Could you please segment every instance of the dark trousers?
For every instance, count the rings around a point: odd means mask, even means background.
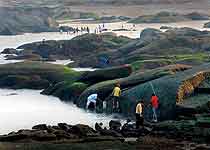
[[[113,108],[117,109],[118,107],[119,109],[119,97],[115,96],[113,96]]]
[[[139,116],[141,115],[136,113],[136,130],[137,128],[138,130],[141,125],[143,128],[144,118],[141,116]]]
[[[119,97],[115,96],[113,96],[112,100],[113,98],[113,111],[115,112],[119,112],[120,111],[119,104],[120,106],[119,101]]]
[[[95,109],[95,104],[92,102],[91,102],[88,107],[89,110],[94,111]]]

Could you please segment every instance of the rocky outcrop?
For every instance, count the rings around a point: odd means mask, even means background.
[[[22,8],[16,7],[1,7],[0,10],[1,25],[0,28],[0,35],[11,35],[20,34],[28,32],[47,32],[58,31],[57,27],[57,23],[50,17],[49,9],[47,8],[36,8],[30,7],[32,8],[28,8],[20,7]]]
[[[42,89],[47,88],[49,84],[55,84],[62,81],[69,81],[73,82],[79,77],[81,73],[79,72],[74,71],[67,67],[62,65],[58,65],[50,64],[42,62],[33,62],[28,61],[24,62],[16,63],[0,65],[0,86],[6,88],[13,88],[17,89],[21,88],[38,89]]]
[[[109,80],[120,78],[128,77],[132,72],[132,70],[131,65],[123,65],[121,66],[111,67],[103,69],[98,69],[94,71],[85,72],[81,77],[78,81],[85,82],[91,85],[96,83],[104,81]]]
[[[3,7],[2,9],[1,7],[0,14],[1,21],[0,34],[3,35],[12,35],[24,33],[29,32],[45,32],[58,31],[57,27],[57,23],[50,17],[49,9],[45,8],[24,8],[14,7],[16,8],[10,7]]]
[[[42,144],[42,142],[55,142],[60,144],[64,142],[73,144],[74,143],[84,143],[97,142],[114,141],[127,142],[132,139],[132,144],[135,144],[137,142],[142,142],[147,139],[147,140],[152,139],[156,137],[160,138],[160,139],[164,137],[169,139],[190,141],[192,143],[194,143],[199,147],[202,146],[195,143],[205,143],[209,143],[208,136],[209,138],[209,125],[210,127],[209,119],[209,115],[205,114],[201,115],[195,115],[195,117],[187,120],[173,120],[161,122],[154,124],[145,122],[144,128],[140,127],[138,130],[134,122],[128,122],[122,125],[117,121],[113,120],[108,123],[112,126],[109,129],[103,128],[101,122],[100,125],[96,122],[96,130],[86,125],[80,124],[75,125],[71,125],[64,123],[60,123],[56,126],[52,126],[44,124],[37,125],[32,128],[32,130],[20,130],[17,132],[12,132],[6,135],[0,135],[0,142],[14,142],[18,143],[23,142],[31,143],[36,142],[41,142],[38,144]]]
[[[204,24],[204,28],[210,28],[210,22],[208,22]]]
[[[13,48],[8,48],[4,49],[1,53],[2,54],[15,54],[15,55],[19,54],[19,51]]]
[[[173,29],[173,27],[167,26],[161,26],[160,29],[164,30]]]
[[[123,65],[125,66],[114,67],[105,69],[101,69],[93,71],[89,71],[83,72],[79,78],[74,82],[63,81],[56,84],[53,84],[44,90],[43,89],[42,94],[48,95],[52,95],[58,97],[62,100],[67,101],[71,101],[75,103],[84,90],[85,90],[90,86],[96,83],[103,81],[125,77],[129,76],[130,75],[132,71],[130,66],[128,65]]]
[[[86,66],[89,64],[81,63],[80,64],[80,60],[87,59],[90,57],[96,56],[97,54],[110,51],[114,49],[118,48],[132,40],[128,38],[120,36],[119,37],[112,33],[105,33],[100,35],[94,34],[86,34],[76,37],[71,40],[59,41],[45,41],[32,43],[23,45],[17,48],[20,49],[24,49],[26,53],[32,50],[32,53],[40,55],[43,58],[52,58],[50,57],[57,58],[70,59],[74,60],[78,67],[79,66]],[[101,65],[101,61],[98,59],[91,59],[92,61],[93,62],[89,63],[94,65],[94,67],[99,66]],[[106,58],[106,55],[101,54],[99,58]]]
[[[74,31],[74,28],[67,26],[60,26],[59,29],[59,31],[67,32],[71,32]]]
[[[135,108],[136,105],[138,101],[142,99],[144,100],[146,104],[149,104],[150,102],[151,95],[155,92],[159,99],[160,106],[159,107],[160,110],[159,117],[160,120],[171,119],[175,119],[176,115],[176,104],[182,104],[184,100],[185,101],[188,101],[189,96],[194,94],[196,88],[204,81],[208,78],[209,74],[209,64],[206,64],[201,66],[178,73],[174,75],[168,76],[146,82],[133,87],[123,92],[122,95],[121,107],[122,113],[129,114],[134,114]],[[145,118],[146,118],[150,119],[151,115],[150,112],[151,112],[150,108],[145,108]]]
[[[5,56],[6,60],[21,60],[36,61],[43,61],[41,60],[45,61],[44,60],[40,55],[34,54],[21,54],[17,55],[7,55]]]
[[[56,126],[49,126],[45,124],[35,125],[37,126],[32,127],[32,130],[19,130],[18,132],[14,132],[7,134],[9,135],[4,135],[0,136],[0,141],[3,142],[13,142],[30,141],[49,142],[53,142],[51,141],[58,142],[66,141],[71,142],[94,142],[99,141],[97,142],[106,141],[122,141],[123,143],[124,139],[121,137],[116,137],[110,134],[109,136],[107,135],[102,135],[98,132],[92,128],[87,125],[80,124],[74,125],[69,125],[65,123],[60,123]]]
[[[209,16],[208,15],[196,12],[194,12],[184,15],[186,14],[181,14],[170,12],[160,12],[154,15],[150,15],[140,16],[136,18],[130,20],[129,22],[132,23],[164,23],[179,22],[183,21],[198,20],[208,20],[209,18]]]
[[[190,66],[174,65],[175,66],[171,65],[173,66],[168,66],[151,70],[143,73],[139,72],[141,73],[132,74],[129,76],[125,78],[121,78],[113,80],[103,81],[105,82],[100,82],[91,86],[90,86],[82,93],[77,101],[77,105],[80,107],[85,108],[86,104],[87,97],[91,94],[94,93],[100,93],[100,98],[104,100],[108,100],[111,98],[109,97],[116,83],[120,83],[122,89],[126,89],[151,81],[155,79],[161,78],[161,77],[173,74],[177,72],[185,70],[190,68]]]

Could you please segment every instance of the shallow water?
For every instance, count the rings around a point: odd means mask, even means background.
[[[177,27],[187,27],[194,28],[200,30],[210,30],[210,29],[207,29],[203,28],[203,27],[206,22],[210,22],[208,20],[204,21],[188,21],[172,23],[148,23],[136,24],[134,28],[133,25],[134,24],[124,22],[106,23],[105,26],[106,29],[109,29],[108,33],[114,29],[121,29],[123,25],[124,30],[125,29],[129,29],[131,30],[135,29],[137,31],[120,31],[114,32],[118,35],[129,36],[127,37],[134,38],[139,38],[140,36],[141,31],[145,29],[146,28],[151,28],[160,29],[161,26]],[[69,22],[62,24],[64,25],[71,26],[75,28],[78,27],[78,28],[85,27],[89,27],[91,32],[94,32],[95,28],[99,26],[100,24],[102,27],[102,24],[93,23],[87,24],[82,24],[79,22]],[[161,30],[164,31],[166,30]]]
[[[104,122],[106,126],[113,116],[107,116],[102,114],[98,114],[87,112],[85,110],[78,108],[74,105],[70,103],[66,103],[62,102],[57,98],[50,96],[40,95],[40,91],[32,90],[14,90],[0,89],[0,134],[4,134],[21,129],[29,129],[33,126],[37,124],[44,123],[52,125],[56,125],[58,123],[63,122],[74,125],[80,123],[87,124],[93,127],[95,122]]]

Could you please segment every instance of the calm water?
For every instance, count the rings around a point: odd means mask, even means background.
[[[95,122],[100,121],[107,123],[111,119],[114,117],[110,116],[104,116],[86,112],[83,110],[78,108],[72,104],[69,104],[62,102],[57,98],[49,96],[40,95],[39,92],[41,91],[29,90],[12,90],[0,89],[0,134],[3,134],[20,129],[26,128],[30,128],[34,125],[42,123],[50,124],[54,125],[60,122],[65,122],[71,124],[84,123],[93,126]],[[23,44],[31,42],[42,41],[42,39],[49,40],[55,40],[70,39],[77,35],[71,35],[56,33],[42,33],[34,34],[28,33],[28,34],[13,36],[0,36],[0,52],[5,48],[15,48]],[[119,35],[130,36],[131,38],[135,38],[139,37],[140,32],[145,28],[150,27],[158,29],[163,25],[174,27],[193,27],[197,29],[203,30],[203,24],[208,21],[190,22],[185,22],[166,24],[144,24],[136,25],[136,31],[124,32],[115,32]],[[132,24],[127,24],[122,22],[120,23],[116,23],[106,24],[106,28],[109,28],[110,30],[120,28],[124,24],[124,28],[132,28]],[[3,55],[0,55],[0,64],[10,63],[15,61],[11,61],[4,60]],[[68,64],[71,60],[58,60],[52,63],[64,64]],[[64,25],[70,25],[75,27],[87,26],[76,23],[69,23]],[[92,32],[98,24],[88,24]],[[84,68],[75,68],[79,71],[84,70]]]
[[[114,29],[119,29],[123,27],[124,29],[128,29],[132,30],[134,29],[137,31],[120,31],[114,32],[118,35],[129,36],[127,37],[134,38],[139,38],[140,36],[141,31],[145,29],[146,28],[151,28],[160,29],[161,26],[178,27],[187,27],[194,28],[200,30],[210,30],[210,29],[207,29],[203,28],[204,24],[210,21],[184,21],[186,22],[168,23],[149,23],[151,24],[146,23],[138,24],[133,27],[133,24],[124,22],[109,23],[105,24],[105,28],[110,30],[109,31],[109,32],[113,30]],[[96,24],[97,23],[89,24],[82,24],[79,22],[65,22],[67,23],[63,23],[63,25],[71,26],[73,27],[77,27],[79,28],[88,26],[89,27],[91,32],[94,32],[95,28],[99,26],[100,25],[102,26],[102,24]],[[164,31],[166,30],[161,30]]]
[[[57,98],[51,96],[39,95],[40,91],[32,90],[14,90],[0,89],[0,134],[4,134],[21,129],[30,129],[34,125],[42,123],[50,124],[51,125],[55,125],[60,122],[64,122],[70,124],[74,124],[83,123],[88,125],[93,126],[95,122],[103,122],[108,125],[108,121],[111,120],[112,116],[108,116],[91,113],[84,110],[78,108],[74,105],[70,103],[66,103],[62,102]]]

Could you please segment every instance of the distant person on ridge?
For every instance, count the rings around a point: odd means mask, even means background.
[[[90,30],[88,26],[87,29],[87,33],[90,33]]]
[[[121,94],[120,84],[118,83],[117,83],[112,93],[113,99],[113,111],[115,112],[119,112],[119,104],[120,106],[119,102]]]
[[[98,94],[91,94],[87,99],[86,109],[88,109],[94,111],[96,108],[96,103],[98,98]]]
[[[158,97],[154,94],[152,94],[151,101],[152,109],[153,113],[152,120],[155,122],[159,121],[157,119],[157,110],[159,105],[159,101]]]
[[[138,102],[136,106],[136,129],[139,129],[139,126],[142,126],[143,128],[144,119],[143,115],[143,111],[144,101],[142,100]]]

